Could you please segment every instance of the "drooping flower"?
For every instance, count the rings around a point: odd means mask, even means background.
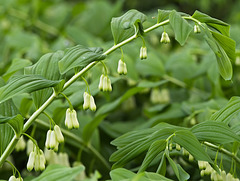
[[[84,100],[83,109],[85,110],[89,109],[90,105],[90,94],[88,92],[84,92],[84,96],[83,94]]]
[[[146,59],[147,57],[147,48],[144,46],[142,46],[140,50],[140,59]]]
[[[103,84],[104,74],[102,74],[100,78],[99,86],[98,87],[101,92],[103,89]]]
[[[22,135],[19,140],[18,141],[18,142],[15,147],[16,151],[21,151],[25,149],[26,147],[26,143]]]
[[[118,74],[122,75],[122,74],[126,75],[127,73],[127,69],[126,64],[121,58],[118,62],[118,66],[117,70]]]
[[[46,137],[45,146],[48,150],[49,149],[51,148],[50,145],[50,144],[51,130],[48,130]]]
[[[51,149],[53,149],[57,146],[57,142],[56,138],[55,131],[51,131],[49,145]]]
[[[64,138],[60,128],[57,124],[56,126],[55,124],[54,129],[57,141],[60,143],[64,142]]]
[[[168,44],[166,43],[170,43],[170,39],[167,33],[164,31],[162,34],[160,42],[163,43]]]
[[[34,168],[35,162],[35,156],[36,156],[34,151],[32,151],[29,156],[29,158],[27,164],[27,170],[30,171]]]
[[[8,181],[17,181],[17,179],[14,175],[10,177]]]
[[[34,149],[35,146],[32,140],[30,138],[27,142],[27,151],[26,149],[27,155],[31,155],[30,154]]]
[[[92,111],[96,111],[96,106],[93,96],[90,96],[90,105],[89,109]]]
[[[66,115],[65,124],[68,128],[69,129],[75,128],[79,128],[79,123],[77,119],[77,114],[75,110],[73,109],[72,111],[69,107],[66,112]],[[89,103],[90,105],[90,101],[89,99]]]
[[[197,25],[194,25],[194,33],[201,33],[201,29],[200,29],[199,25],[195,24]]]

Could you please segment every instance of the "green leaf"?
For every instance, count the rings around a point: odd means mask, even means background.
[[[240,142],[240,137],[224,123],[220,122],[212,121],[206,121],[196,125],[191,128],[192,133],[196,136],[198,140],[203,141],[208,141],[213,143],[224,144],[237,141]]]
[[[163,151],[166,147],[166,140],[156,140],[158,141],[154,141],[149,148],[148,151],[138,172],[142,172],[146,170],[148,166],[159,153]]]
[[[149,178],[150,180],[151,181],[161,181],[159,180],[164,181],[174,181],[172,180],[167,178],[157,173],[147,172],[145,172],[145,177]]]
[[[41,181],[45,180],[50,181],[56,181],[56,180],[60,181],[64,181],[68,180],[70,181],[72,180],[80,173],[85,170],[84,166],[80,165],[82,166],[73,167],[69,167],[58,165],[49,165],[43,173],[38,177],[32,180],[33,181]]]
[[[31,92],[46,88],[55,86],[60,82],[58,81],[53,81],[45,79],[40,76],[34,75],[20,75],[15,77],[14,77],[11,79],[9,81],[6,85],[0,88],[0,103],[5,101],[13,97],[14,96],[24,93],[31,93]]]
[[[33,66],[27,67],[25,69],[25,74],[35,75],[39,75],[46,79],[54,81],[59,80],[62,78],[62,77],[59,71],[58,64],[58,63],[63,56],[63,51],[58,51],[54,53],[49,53],[42,56],[37,63],[36,62]],[[40,90],[33,93],[33,100],[35,104],[35,105],[38,109],[51,95],[53,91],[53,89],[52,88],[48,88],[46,89]]]
[[[169,82],[168,80],[163,80],[155,82],[146,80],[143,80],[139,82],[137,86],[137,87],[152,88],[160,86],[165,84]]]
[[[230,38],[226,36],[220,34],[212,31],[212,35],[219,44],[223,49],[232,62],[234,62],[236,57],[235,51],[236,47],[236,42]]]
[[[193,15],[191,16],[194,18],[198,20],[202,23],[206,23],[209,26],[217,30],[221,33],[226,36],[229,36],[230,25],[222,21],[211,17],[206,14],[203,13],[199,11],[195,11]]]
[[[16,136],[20,136],[22,132],[23,126],[23,124],[24,118],[19,114],[14,116],[9,117],[0,115],[0,124],[7,123],[11,126],[14,131],[16,135]]]
[[[159,23],[167,19],[168,19],[169,15],[171,12],[170,10],[162,10],[158,9],[158,16],[157,23]]]
[[[213,164],[213,162],[209,156],[202,147],[201,145],[193,133],[188,130],[180,130],[175,132],[175,136],[173,137],[173,141],[177,143],[186,149],[190,154],[194,156],[195,159],[198,160],[206,161]]]
[[[166,156],[173,170],[179,181],[185,181],[189,179],[190,177],[190,176],[180,165],[175,163],[171,158],[169,155],[169,153],[170,152],[166,151]]]
[[[166,156],[165,151],[162,156],[161,161],[157,170],[157,174],[158,173],[162,175],[165,176],[166,172],[167,165],[166,162]]]
[[[14,59],[11,64],[7,71],[3,76],[3,79],[6,81],[15,73],[20,70],[27,66],[28,66],[32,64],[30,60],[26,59]]]
[[[148,149],[153,142],[157,140],[165,139],[175,131],[172,129],[166,128],[164,129],[158,129],[156,132],[155,129],[152,129],[154,132],[142,138],[136,140],[128,144],[123,147],[119,148],[116,152],[111,155],[110,160],[111,161],[115,161],[117,162],[113,165],[113,169],[116,168],[124,166],[126,164],[141,154]]]
[[[14,132],[12,128],[11,128],[9,124],[0,124],[0,155],[2,155],[2,154],[10,142],[14,134]],[[13,117],[19,113],[17,109],[12,100],[8,100],[0,104],[0,116],[3,117]]]
[[[90,122],[84,127],[82,137],[86,144],[89,142],[95,130],[101,122],[107,115],[108,114],[102,114],[104,115],[99,115],[97,116]]]
[[[225,51],[218,42],[218,41],[214,39],[211,33],[205,25],[205,30],[204,30],[206,35],[205,39],[210,47],[213,51],[214,52],[217,59],[219,72],[224,79],[227,80],[231,80],[232,76],[232,67],[231,62],[228,56]],[[232,54],[232,49],[231,52],[228,48],[224,48],[228,50],[229,54]],[[231,49],[233,47],[232,43],[234,43],[231,41],[230,45]],[[228,41],[224,39],[224,41],[230,42],[230,40]],[[232,55],[231,55],[232,57],[234,56]]]
[[[227,105],[222,108],[218,111],[214,113],[211,117],[211,120],[214,120],[219,122],[223,122],[227,124],[231,121],[232,118],[240,112],[240,97],[233,96],[230,100],[227,104]]]
[[[169,17],[170,23],[175,33],[175,38],[180,44],[182,46],[184,45],[187,39],[193,28],[192,27],[186,20],[181,17],[181,15],[174,10],[170,13]]]
[[[77,46],[72,47],[65,50],[65,53],[62,59],[58,62],[60,73],[63,74],[76,67],[83,67],[94,61],[97,61],[105,59],[106,55],[103,55],[103,49],[98,47],[94,47],[88,48],[81,45],[77,45]]]
[[[112,18],[111,24],[111,28],[114,40],[115,45],[124,40],[128,38],[133,35],[138,33],[143,34],[143,30],[142,23],[146,20],[146,16],[142,13],[138,11],[133,9],[134,10],[130,10],[120,17]]]

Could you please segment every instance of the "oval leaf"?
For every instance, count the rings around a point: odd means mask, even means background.
[[[65,74],[68,71],[76,67],[83,67],[94,61],[102,60],[105,59],[106,55],[103,55],[103,49],[98,47],[96,47],[88,48],[81,45],[77,45],[77,46],[70,48],[66,49],[64,57],[59,61],[58,66],[59,64],[59,69],[61,74]]]
[[[134,10],[130,10],[120,17],[114,18],[112,18],[111,24],[111,28],[114,40],[114,43],[117,44],[122,41],[128,38],[134,34],[134,32],[137,33],[143,33],[142,23],[146,20],[146,16],[142,13],[138,11],[133,9]]]
[[[18,75],[20,76],[13,77],[7,84],[0,88],[0,103],[5,101],[13,97],[14,96],[24,93],[29,93],[45,88],[56,86],[59,82],[60,81],[54,81],[48,80],[40,76],[34,75]]]
[[[184,45],[187,39],[193,28],[192,27],[186,20],[181,17],[181,15],[174,10],[169,14],[169,20],[172,27],[175,33],[175,38],[180,44],[182,46]]]

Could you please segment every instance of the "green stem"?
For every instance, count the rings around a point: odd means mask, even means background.
[[[104,62],[102,61],[100,61],[102,64],[104,68],[104,75],[107,76],[108,72],[107,68]]]
[[[23,128],[23,132],[26,132],[27,130],[32,124],[37,117],[50,105],[57,96],[56,92],[53,92],[53,93],[43,105],[31,115],[27,122],[25,123]],[[63,91],[67,88],[80,77],[85,73],[99,62],[100,61],[93,61],[85,67],[79,72],[73,76],[64,84],[63,88],[62,92]],[[15,135],[10,142],[8,146],[4,151],[0,158],[0,166],[4,163],[8,156],[11,154],[17,143],[19,138]],[[103,53],[103,55],[108,55],[115,51],[115,50],[132,41],[139,37],[137,36],[139,35],[135,34],[134,35],[123,41],[113,46]],[[168,23],[169,23],[169,19],[159,23],[158,23],[144,30],[144,33],[147,33],[155,29]],[[185,17],[185,19],[189,19],[195,21],[197,21],[193,18],[187,17]]]
[[[61,95],[64,96],[64,97],[68,102],[70,109],[71,110],[73,110],[73,106],[68,98],[64,93],[60,92]]]
[[[91,96],[89,85],[86,79],[82,76],[81,78],[83,79],[87,87],[88,92]]]
[[[17,172],[20,178],[21,176],[21,175],[17,168],[9,161],[7,159],[6,162],[10,165],[12,165],[10,166],[14,169],[13,170],[17,171]],[[14,174],[15,176],[15,171]]]
[[[202,143],[209,147],[213,148],[220,151],[221,152],[231,157],[239,164],[240,164],[240,158],[239,158],[233,153],[232,153],[225,149],[211,143],[205,141]]]
[[[38,145],[36,140],[29,135],[25,133],[22,134],[26,136],[35,144],[33,145],[37,146],[35,147],[38,148]]]

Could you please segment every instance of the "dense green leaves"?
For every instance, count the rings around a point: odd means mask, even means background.
[[[193,28],[192,27],[186,20],[181,17],[181,15],[174,10],[170,13],[169,18],[169,20],[172,27],[175,33],[175,39],[183,46],[185,43],[187,39]]]
[[[191,16],[194,18],[198,20],[202,23],[206,23],[209,26],[217,30],[221,33],[226,36],[229,36],[230,25],[222,21],[211,17],[206,14],[203,13],[199,11],[195,11],[193,15]]]
[[[74,168],[58,165],[49,165],[46,170],[38,177],[32,180],[33,181],[41,181],[45,180],[50,181],[57,181],[55,180],[61,181],[72,180],[85,169],[84,166],[80,165],[82,166],[72,167]]]
[[[45,88],[56,86],[59,82],[60,81],[54,81],[48,80],[40,76],[34,75],[20,75],[18,76],[13,78],[9,80],[9,82],[4,86],[0,88],[0,103],[5,101],[13,97],[14,96],[24,93],[29,93]]]
[[[37,63],[32,66],[28,67],[25,68],[25,74],[34,75],[39,75],[49,80],[54,80],[52,81],[60,80],[62,76],[61,75],[59,71],[58,64],[59,60],[63,57],[63,51],[58,51],[54,53],[49,53],[42,56]],[[34,92],[33,93],[33,100],[37,108],[38,108],[49,98],[52,93],[52,88],[49,88],[41,90]]]
[[[191,128],[192,133],[196,136],[198,140],[203,141],[208,141],[214,143],[220,144],[224,144],[236,141],[239,142],[240,142],[240,137],[229,128],[225,123],[213,121],[206,121],[196,125]]]
[[[177,143],[183,147],[192,155],[193,155],[196,160],[200,160],[210,162],[208,163],[213,163],[213,161],[211,159],[202,147],[200,143],[194,135],[194,134],[187,130],[180,130],[175,132],[175,136],[173,137],[173,141]]]
[[[139,33],[141,34],[143,33],[143,29],[142,24],[146,19],[146,16],[142,13],[136,10],[130,10],[120,17],[114,18],[112,18],[111,24],[111,28],[114,40],[115,45],[116,44],[128,38],[132,35]]]
[[[64,74],[70,70],[76,67],[83,67],[94,61],[96,61],[103,60],[106,56],[101,53],[103,53],[103,49],[98,47],[94,47],[88,48],[81,45],[77,45],[77,46],[70,48],[66,49],[66,50],[63,57],[59,62],[59,69],[61,74]]]
[[[233,117],[233,116],[237,115],[240,111],[240,97],[232,97],[228,103],[228,104],[212,115],[211,119],[219,122],[223,122],[227,124],[230,122]]]

